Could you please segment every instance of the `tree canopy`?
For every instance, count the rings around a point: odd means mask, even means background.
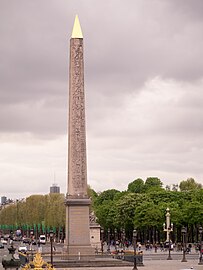
[[[132,237],[133,228],[137,227],[139,241],[143,242],[147,240],[154,241],[160,241],[164,239],[163,224],[165,221],[166,208],[170,207],[171,219],[174,225],[174,230],[172,236],[174,241],[181,241],[181,226],[186,226],[188,233],[188,240],[193,242],[198,240],[198,226],[203,225],[203,212],[202,208],[203,200],[203,192],[202,185],[197,183],[192,177],[180,182],[179,189],[177,184],[173,185],[172,190],[169,185],[165,190],[163,184],[159,178],[155,177],[148,177],[145,182],[140,178],[129,183],[126,191],[121,191],[114,189],[106,190],[97,194],[91,187],[88,187],[88,194],[92,201],[92,205],[90,211],[94,211],[96,215],[98,223],[107,231],[117,229],[118,233],[125,229],[126,237]],[[52,228],[60,228],[65,226],[65,207],[64,202],[65,198],[63,194],[50,194],[48,195],[33,195],[29,197],[24,201],[18,201],[14,204],[1,209],[0,214],[0,222],[1,228],[8,226],[22,227],[26,225],[27,227]]]
[[[193,178],[189,178],[186,180],[181,181],[179,187],[181,192],[182,191],[188,191],[198,189],[202,189],[202,185],[201,184],[196,182]]]

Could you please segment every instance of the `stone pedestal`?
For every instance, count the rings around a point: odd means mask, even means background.
[[[66,201],[66,240],[65,245],[67,249],[67,253],[70,255],[73,255],[77,257],[80,255],[80,256],[84,256],[93,255],[94,251],[90,244],[90,240],[89,217],[89,206],[91,203],[90,199],[86,198],[74,198],[70,196],[72,198],[67,198]]]

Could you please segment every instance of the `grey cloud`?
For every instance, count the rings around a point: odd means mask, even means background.
[[[8,133],[15,142],[15,136],[24,136],[28,133],[42,141],[51,143],[61,136],[66,135],[67,123],[69,42],[75,14],[79,15],[84,36],[85,58],[85,78],[89,167],[89,179],[93,186],[102,187],[98,182],[108,176],[113,187],[117,181],[125,187],[124,178],[127,180],[156,174],[172,182],[176,177],[201,176],[202,142],[202,78],[203,74],[202,53],[203,42],[202,31],[203,27],[202,0],[180,0],[152,0],[127,0],[94,1],[38,0],[2,0],[0,10],[0,34],[1,38],[0,51],[0,137],[3,144]],[[171,89],[161,89],[156,93],[157,85],[148,89],[147,83],[157,77],[166,82],[172,80]],[[138,102],[141,95],[141,103]]]

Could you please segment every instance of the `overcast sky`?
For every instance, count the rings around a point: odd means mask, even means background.
[[[203,0],[110,0],[106,1],[96,0],[0,0],[0,174],[1,184],[0,195],[15,198],[27,197],[32,194],[47,194],[51,185],[56,182],[60,187],[62,192],[66,194],[67,184],[67,126],[68,94],[69,42],[75,17],[78,13],[84,37],[86,109],[88,160],[88,183],[97,191],[115,188],[121,190],[127,189],[127,184],[137,178],[145,179],[151,176],[159,177],[164,184],[176,184],[190,177],[203,184]]]

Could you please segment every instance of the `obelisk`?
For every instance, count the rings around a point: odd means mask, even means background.
[[[68,134],[68,187],[66,199],[66,234],[65,247],[67,250],[68,254],[75,255],[82,254],[80,255],[93,254],[93,250],[90,243],[89,214],[89,207],[91,202],[87,195],[87,174],[86,151],[86,137],[85,114],[85,104],[84,81],[84,68],[83,45],[83,37],[78,17],[76,16],[70,42],[70,56],[69,79],[69,111]]]

